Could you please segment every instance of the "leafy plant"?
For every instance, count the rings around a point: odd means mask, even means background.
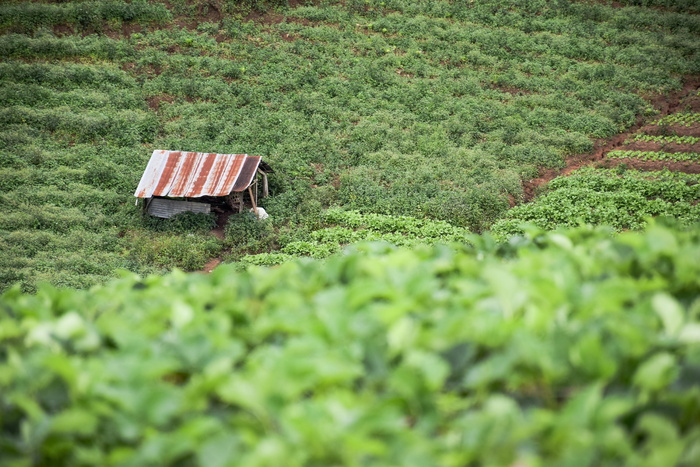
[[[548,233],[536,229],[504,246],[482,237],[476,246],[397,249],[369,245],[322,262],[292,261],[275,268],[251,267],[242,272],[224,264],[208,275],[175,273],[144,278],[132,274],[87,292],[43,286],[34,296],[12,289],[0,296],[0,402],[2,409],[0,454],[6,463],[62,466],[84,463],[97,464],[224,465],[232,460],[241,465],[445,465],[542,465],[697,464],[697,368],[700,349],[697,278],[700,274],[698,229],[689,232],[654,224],[647,231],[611,236],[609,231],[587,227]]]
[[[656,135],[638,134],[633,137],[631,141],[638,141],[651,142],[663,144],[667,143],[686,144],[695,144],[700,142],[700,137],[686,136],[673,135],[669,136],[663,135]]]
[[[658,216],[675,218],[688,227],[696,225],[700,220],[700,211],[696,202],[700,197],[700,185],[696,176],[682,174],[676,177],[670,176],[668,171],[655,174],[650,172],[619,171],[584,168],[573,173],[569,176],[556,178],[549,183],[549,191],[529,204],[518,206],[510,210],[506,218],[495,223],[491,230],[501,240],[523,232],[523,222],[529,222],[543,229],[552,229],[562,226],[575,226],[581,224],[608,225],[617,230],[642,229],[649,218]]]
[[[689,127],[696,123],[700,123],[700,113],[682,112],[676,112],[663,117],[653,122],[658,125],[681,125],[687,127]]]
[[[700,21],[686,12],[574,2],[435,1],[403,0],[295,3],[182,0],[150,2],[117,0],[106,2],[4,2],[0,7],[0,180],[2,191],[0,238],[6,239],[8,257],[2,264],[1,291],[18,281],[29,292],[41,281],[88,287],[114,276],[119,267],[146,274],[185,263],[200,264],[210,249],[202,247],[191,262],[174,254],[160,255],[157,267],[152,259],[161,242],[187,246],[191,233],[205,244],[212,239],[203,226],[173,230],[143,222],[131,196],[154,148],[262,155],[276,172],[269,180],[272,196],[264,202],[273,219],[260,237],[229,237],[224,247],[236,261],[246,253],[273,253],[293,242],[318,243],[317,251],[336,251],[359,236],[401,244],[447,242],[460,235],[399,232],[324,231],[323,210],[338,205],[361,213],[444,221],[472,232],[484,232],[524,198],[522,181],[535,178],[541,169],[561,167],[567,154],[591,151],[594,138],[608,138],[654,112],[642,96],[681,89],[683,76],[700,72]],[[32,238],[40,232],[52,236],[45,252],[36,252]],[[651,212],[686,209],[658,204]],[[692,219],[692,208],[679,213],[683,219]],[[79,239],[72,243],[54,236]]]
[[[669,153],[661,151],[633,151],[615,150],[607,153],[606,156],[612,158],[631,158],[649,161],[661,161],[665,160],[676,161],[696,161],[700,160],[700,153],[686,152],[679,152]]]

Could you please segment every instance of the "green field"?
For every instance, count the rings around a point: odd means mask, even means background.
[[[692,13],[694,2],[643,2],[652,7],[612,7],[605,2],[393,1],[324,1],[303,3],[214,1],[118,2],[4,2],[0,12],[0,290],[18,282],[29,292],[42,282],[81,288],[104,282],[121,269],[141,273],[162,272],[174,267],[196,271],[211,257],[241,258],[246,254],[271,253],[308,233],[323,227],[323,210],[331,206],[376,214],[442,221],[479,233],[504,216],[510,205],[522,201],[522,181],[537,175],[538,169],[562,167],[565,156],[590,151],[595,138],[610,137],[631,125],[639,115],[653,115],[655,111],[641,96],[679,89],[684,75],[700,73],[700,17]],[[262,155],[277,171],[271,179],[272,196],[263,204],[272,217],[265,241],[243,246],[239,237],[220,240],[206,234],[212,220],[191,218],[169,222],[143,219],[132,195],[151,151],[165,149]]]
[[[504,239],[523,232],[522,223],[531,223],[541,228],[550,229],[565,226],[576,226],[580,224],[607,225],[618,231],[643,228],[651,217],[661,216],[675,219],[686,227],[695,229],[700,221],[700,175],[665,171],[657,172],[642,172],[634,170],[626,170],[623,165],[620,169],[606,169],[584,168],[565,177],[559,177],[549,183],[547,191],[534,202],[516,207],[509,211],[505,218],[494,224],[492,231],[497,237]]]
[[[11,1],[0,2],[0,463],[4,467],[120,466],[225,467],[549,467],[692,467],[700,465],[700,119],[700,7],[695,0],[315,0]],[[220,226],[213,215],[182,214],[167,220],[145,217],[133,194],[154,149],[261,155],[272,168],[266,221],[235,214]]]

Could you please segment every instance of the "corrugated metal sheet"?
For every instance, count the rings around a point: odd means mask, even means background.
[[[262,158],[258,156],[155,150],[152,155],[134,195],[140,198],[149,198],[153,196],[184,197],[191,198],[205,196],[225,196],[234,191],[243,191],[251,184]]]
[[[243,163],[238,178],[234,184],[233,191],[240,192],[246,189],[252,182],[259,164],[259,160],[255,161],[251,159],[246,159]]]
[[[163,218],[169,218],[177,214],[184,212],[205,213],[207,214],[211,212],[211,208],[210,204],[206,203],[183,201],[158,198],[155,198],[149,201],[147,212],[153,216]]]

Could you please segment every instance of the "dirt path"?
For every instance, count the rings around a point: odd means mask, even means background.
[[[647,124],[646,120],[640,117],[635,124],[626,132],[615,136],[610,139],[599,139],[594,144],[594,149],[591,153],[572,155],[566,159],[564,168],[542,169],[538,177],[523,182],[523,202],[529,202],[537,195],[541,187],[558,176],[565,175],[584,166],[598,163],[606,167],[613,167],[625,162],[628,166],[643,170],[660,170],[666,167],[672,170],[677,170],[692,173],[700,173],[700,164],[683,162],[624,160],[605,159],[605,155],[609,152],[623,147],[623,143]],[[686,76],[681,90],[675,91],[668,95],[662,95],[644,96],[659,113],[654,119],[684,110],[688,106],[689,110],[695,112],[700,111],[700,97],[696,95],[700,85],[700,76]],[[637,145],[624,148],[632,150],[645,150]]]
[[[217,221],[216,226],[209,233],[222,241],[225,239],[225,227],[228,221],[228,218],[234,213],[230,212],[220,213],[217,217]],[[210,259],[203,267],[200,272],[205,273],[209,273],[221,263],[224,257],[220,255],[220,256]],[[222,254],[226,252],[222,252]]]
[[[212,259],[205,264],[201,271],[203,273],[209,273],[222,262],[222,258],[218,257]]]

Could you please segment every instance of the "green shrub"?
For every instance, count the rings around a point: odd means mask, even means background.
[[[225,228],[225,235],[226,243],[235,247],[253,247],[263,244],[272,235],[272,226],[269,220],[260,220],[252,213],[242,213],[240,214],[235,214],[229,217],[228,222]]]
[[[149,265],[163,270],[169,270],[173,268],[179,268],[186,271],[200,270],[210,258],[218,254],[221,250],[221,245],[217,240],[211,237],[204,237],[193,234],[184,235],[162,234],[141,234],[131,234],[127,252],[128,257],[139,264]]]
[[[184,212],[167,219],[163,219],[150,216],[143,216],[143,222],[144,226],[159,232],[164,232],[186,234],[190,234],[194,233],[201,234],[209,233],[216,225],[216,216],[213,214],[209,214],[189,212]]]
[[[580,224],[607,225],[617,230],[640,229],[645,226],[649,218],[659,216],[676,218],[681,224],[689,228],[700,222],[700,209],[697,204],[700,194],[700,186],[696,176],[691,174],[669,175],[668,171],[655,173],[626,170],[611,170],[583,168],[565,177],[559,177],[551,181],[548,186],[550,190],[531,203],[518,206],[508,211],[506,218],[498,221],[490,228],[493,234],[502,240],[522,232],[522,223],[528,222],[545,229],[552,229],[562,226],[575,226]]]

